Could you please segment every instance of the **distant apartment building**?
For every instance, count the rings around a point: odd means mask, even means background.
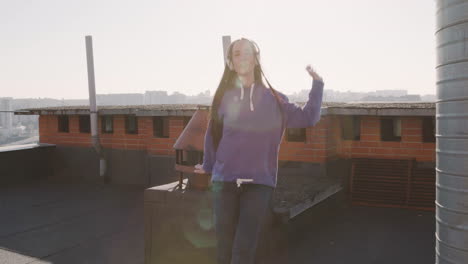
[[[327,88],[324,92],[324,101],[335,102],[357,102],[361,101],[372,102],[431,102],[435,101],[435,95],[424,95],[422,96],[418,94],[408,94],[407,90],[379,90],[371,92],[360,92],[348,91],[344,92],[333,90],[327,90]],[[303,90],[297,95],[293,96],[294,99],[299,98],[301,102],[303,99],[307,100],[307,90]]]
[[[408,94],[407,90],[376,90],[374,94],[372,95],[379,96],[384,96],[397,97],[404,96],[408,95]]]
[[[0,98],[0,111],[4,111],[5,112],[0,112],[0,127],[7,130],[11,129],[13,126],[12,122],[13,120],[13,113],[7,112],[13,110],[12,107],[12,99],[14,98],[8,97],[3,97],[5,98]]]
[[[143,94],[135,93],[131,93],[125,94],[119,93],[121,94],[97,94],[96,96],[96,100],[98,105],[142,105],[144,101],[144,96]]]
[[[146,91],[144,95],[144,104],[148,105],[151,104],[161,104],[168,103],[168,95],[167,91]]]

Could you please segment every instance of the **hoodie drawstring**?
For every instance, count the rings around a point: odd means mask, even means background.
[[[254,82],[251,87],[250,94],[250,110],[253,111],[254,111],[254,107],[252,97],[253,97],[253,93],[255,86]],[[242,102],[244,95],[244,88],[242,84],[241,85],[241,94],[240,99]]]
[[[242,102],[244,95],[244,88],[242,84],[241,85],[241,94],[240,99]]]
[[[256,85],[252,84],[250,92],[250,110],[253,111],[254,111],[253,100],[252,101],[253,93],[255,86]]]

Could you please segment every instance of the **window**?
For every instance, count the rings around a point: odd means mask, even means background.
[[[191,116],[184,116],[183,119],[183,127],[185,128],[188,124],[191,119]]]
[[[90,116],[86,115],[84,116],[80,115],[79,118],[79,129],[80,133],[90,133]]]
[[[287,136],[287,141],[292,142],[305,142],[306,140],[306,128],[287,128],[287,132],[286,130]]]
[[[179,149],[177,149],[176,152],[176,164],[178,164],[188,166],[193,166],[197,164],[202,164],[203,162],[203,152],[199,151],[187,151]]]
[[[102,116],[101,121],[101,125],[102,133],[113,133],[113,117],[111,116]]]
[[[424,117],[423,120],[423,131],[422,129],[423,137],[423,142],[435,142],[435,118],[433,117]]]
[[[401,141],[401,119],[397,118],[383,118],[380,120],[381,134],[381,140],[384,141]]]
[[[132,116],[126,116],[125,118],[125,122],[126,134],[138,134],[138,120],[136,116],[130,115]]]
[[[341,120],[342,130],[342,138],[345,140],[360,140],[360,117],[356,116],[344,116]]]
[[[153,133],[154,137],[164,138],[168,138],[169,136],[169,119],[170,118],[166,117],[156,116],[158,117],[153,117]]]
[[[199,151],[183,151],[183,153],[182,164],[186,165],[193,166],[197,164],[202,164],[203,162],[203,153]]]
[[[69,131],[69,117],[65,115],[60,115],[62,116],[58,116],[58,130],[59,132],[63,132],[68,133]]]

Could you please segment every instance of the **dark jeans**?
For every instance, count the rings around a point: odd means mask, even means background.
[[[265,185],[244,183],[238,188],[236,183],[213,182],[213,190],[215,221],[215,226],[217,238],[217,264],[254,264],[255,262],[258,245],[264,228],[271,211],[273,188]]]

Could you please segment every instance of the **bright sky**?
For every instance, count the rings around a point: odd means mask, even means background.
[[[171,93],[177,90],[190,96],[209,89],[213,95],[223,72],[222,35],[230,35],[233,40],[242,37],[251,38],[259,44],[266,75],[275,88],[285,93],[291,93],[310,88],[311,81],[304,68],[309,62],[325,80],[325,88],[342,91],[372,91],[384,89],[407,89],[410,93],[435,94],[435,1],[425,0],[337,0],[331,1],[319,0],[153,0],[143,1],[103,0],[16,0],[12,1],[0,0],[0,97],[31,98],[44,97],[74,99],[88,97],[85,43],[85,35],[93,35],[96,82],[97,93],[142,93],[147,90],[166,90]]]

